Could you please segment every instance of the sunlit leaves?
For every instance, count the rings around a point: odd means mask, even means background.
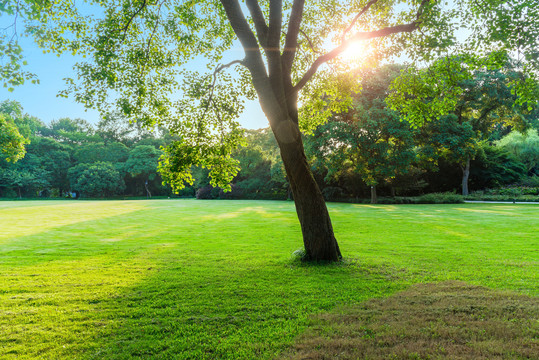
[[[472,77],[470,69],[458,58],[442,58],[427,69],[419,69],[412,67],[403,70],[400,76],[396,78],[390,88],[391,92],[386,100],[390,108],[401,113],[414,126],[421,126],[427,121],[431,121],[451,112],[455,108],[463,89],[459,86],[461,82]]]
[[[300,109],[300,128],[303,133],[307,134],[311,134],[317,126],[325,123],[333,114],[344,112],[352,105],[352,94],[358,92],[361,86],[354,72],[346,74],[340,75],[330,71],[321,71],[304,89],[299,100],[303,103]]]
[[[15,162],[23,158],[26,152],[25,148],[25,144],[29,143],[29,140],[22,136],[14,122],[8,117],[0,113],[0,158],[7,160],[9,162]]]

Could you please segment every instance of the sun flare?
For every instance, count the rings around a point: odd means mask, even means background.
[[[343,58],[351,62],[363,62],[366,58],[368,53],[366,43],[362,41],[356,41],[351,43],[342,54]]]

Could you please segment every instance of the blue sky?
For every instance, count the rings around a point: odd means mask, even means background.
[[[16,87],[14,91],[10,92],[5,88],[0,88],[0,102],[7,99],[21,102],[25,112],[40,119],[48,124],[52,120],[66,117],[73,118],[81,118],[95,124],[99,121],[99,115],[97,111],[87,110],[80,104],[69,98],[56,97],[59,91],[65,88],[64,77],[76,77],[72,67],[79,59],[68,54],[58,57],[53,54],[46,54],[28,39],[20,39],[28,64],[24,70],[37,74],[41,84],[34,85],[28,82],[22,86]],[[246,109],[239,120],[243,127],[253,129],[263,128],[269,125],[257,101],[246,102]]]

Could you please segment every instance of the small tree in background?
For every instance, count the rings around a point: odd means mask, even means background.
[[[149,181],[154,180],[157,174],[158,163],[160,156],[162,156],[163,152],[150,145],[138,145],[129,152],[129,156],[123,169],[138,181],[138,182],[143,184],[148,197],[151,197],[151,193],[149,189]]]
[[[472,56],[468,59],[459,56],[440,58],[430,67],[426,69],[409,68],[400,75],[392,85],[387,101],[392,109],[400,111],[403,117],[416,125],[425,125],[425,145],[435,148],[431,152],[435,161],[437,156],[442,156],[460,167],[462,174],[462,195],[469,195],[468,183],[470,174],[470,165],[479,148],[478,143],[489,138],[492,132],[497,130],[500,125],[507,126],[522,131],[528,127],[534,104],[532,102],[522,103],[517,96],[519,90],[515,87],[518,80],[525,77],[520,68],[506,54],[494,52],[481,59]],[[495,60],[504,64],[500,69],[483,65]],[[447,69],[446,76],[441,78],[438,74],[442,68]],[[538,92],[539,88],[535,82],[530,91]]]
[[[121,194],[125,188],[125,184],[119,173],[111,163],[103,162],[98,162],[93,164],[88,164],[86,169],[80,175],[75,186],[75,190],[79,191],[84,197],[108,197]]]

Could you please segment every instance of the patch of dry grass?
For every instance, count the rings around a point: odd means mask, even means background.
[[[471,285],[463,282],[449,281],[436,284],[419,284],[387,298],[370,300],[356,307],[346,308],[316,316],[308,331],[298,339],[292,354],[288,354],[287,358],[296,359],[485,359],[539,359],[539,300],[533,297]]]

